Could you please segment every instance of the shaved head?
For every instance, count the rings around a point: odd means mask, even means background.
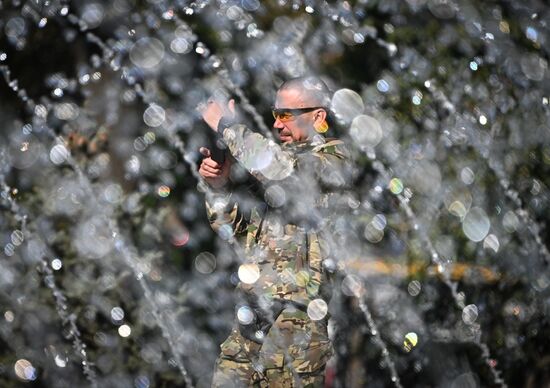
[[[311,106],[318,106],[327,107],[330,105],[331,95],[330,91],[325,83],[318,77],[309,76],[307,77],[299,77],[286,81],[280,86],[279,91],[288,91],[292,90],[300,95],[302,101]]]

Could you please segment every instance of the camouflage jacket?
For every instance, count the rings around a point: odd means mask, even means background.
[[[232,241],[242,248],[243,263],[239,269],[239,280],[238,289],[255,294],[257,298],[265,300],[280,299],[292,301],[305,309],[310,301],[321,297],[328,303],[330,292],[324,260],[337,254],[335,246],[330,242],[329,225],[341,197],[339,193],[348,185],[351,168],[349,154],[342,141],[334,139],[324,139],[320,134],[311,140],[280,145],[238,123],[223,130],[223,139],[229,151],[239,164],[260,182],[263,189],[263,198],[251,204],[239,200],[233,190],[212,191],[206,195],[207,214],[211,226],[223,239]]]

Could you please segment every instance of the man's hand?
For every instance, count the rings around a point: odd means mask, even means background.
[[[212,188],[217,189],[221,188],[227,184],[231,168],[230,158],[226,158],[223,164],[218,163],[211,158],[210,150],[202,146],[199,151],[206,157],[202,161],[199,169],[199,173]]]
[[[221,118],[224,116],[232,118],[235,116],[235,103],[234,99],[230,99],[227,104],[223,103],[218,100],[210,98],[207,103],[206,107],[201,110],[201,114],[204,121],[215,131],[217,131],[218,124]]]

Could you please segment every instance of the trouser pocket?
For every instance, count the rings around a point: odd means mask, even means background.
[[[248,387],[253,386],[263,379],[262,368],[260,368],[256,360],[260,345],[253,342],[249,341],[241,336],[238,329],[234,328],[229,336],[220,346],[221,351],[216,363],[212,383],[212,387]]]

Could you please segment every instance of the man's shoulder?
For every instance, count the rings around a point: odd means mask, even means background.
[[[326,138],[322,141],[312,147],[311,151],[312,153],[325,154],[332,155],[339,158],[344,159],[349,159],[349,154],[348,149],[344,141],[340,139],[336,138]]]

